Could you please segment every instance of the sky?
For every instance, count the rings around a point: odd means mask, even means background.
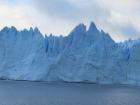
[[[133,39],[140,38],[140,0],[0,0],[0,29],[1,29],[6,26],[13,26],[17,27],[17,29],[21,30],[24,28],[34,27],[37,26],[43,34],[47,34],[48,35],[51,33],[55,35],[63,35],[65,36],[69,34],[72,29],[76,26],[81,23],[84,23],[88,27],[91,21],[93,21],[100,30],[102,30],[101,29],[110,34],[113,39],[118,42],[118,41],[122,41],[131,38]]]

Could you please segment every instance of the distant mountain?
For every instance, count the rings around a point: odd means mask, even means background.
[[[35,80],[44,81],[56,81],[79,82],[105,83],[130,84],[140,84],[140,40],[132,40],[126,41],[122,43],[116,43],[108,34],[101,30],[101,31],[97,29],[96,25],[92,22],[88,30],[84,24],[80,24],[75,28],[72,31],[69,35],[65,37],[61,36],[54,36],[52,35],[44,37],[37,28],[30,28],[29,30],[25,29],[19,32],[15,27],[8,28],[8,27],[3,28],[0,32],[0,78],[3,79],[26,80],[30,80],[37,81]]]

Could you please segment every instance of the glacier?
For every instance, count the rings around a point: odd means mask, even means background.
[[[108,33],[106,33],[102,30],[97,29],[96,25],[92,21],[88,29],[86,27],[84,24],[80,24],[73,29],[68,36],[57,36],[53,35],[45,36],[41,33],[37,27],[35,28],[26,29],[19,31],[13,26],[9,28],[10,27],[4,27],[0,32],[0,79],[24,80],[37,81],[54,81],[77,82],[89,82],[93,83],[114,84],[140,84],[140,39],[134,40],[130,40],[119,43],[117,43],[112,39]]]

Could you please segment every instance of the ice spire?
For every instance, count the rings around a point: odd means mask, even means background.
[[[81,23],[80,25],[79,23],[79,25],[75,27],[71,33],[82,33],[86,32],[86,26],[85,25]]]
[[[98,32],[98,30],[96,26],[92,21],[89,27],[88,32]]]

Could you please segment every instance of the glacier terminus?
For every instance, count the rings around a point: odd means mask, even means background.
[[[52,35],[48,36],[43,36],[38,28],[31,28],[28,30],[26,29],[19,31],[14,27],[7,27],[3,28],[0,32],[0,78],[3,79],[21,80],[40,81],[54,81],[77,82],[89,82],[93,83],[114,84],[133,84],[137,85],[140,84],[140,39],[134,40],[130,40],[119,43],[115,42],[109,35],[102,30],[97,29],[96,25],[92,21],[88,29],[86,27],[84,24],[80,24],[74,28],[68,36],[56,36]]]

